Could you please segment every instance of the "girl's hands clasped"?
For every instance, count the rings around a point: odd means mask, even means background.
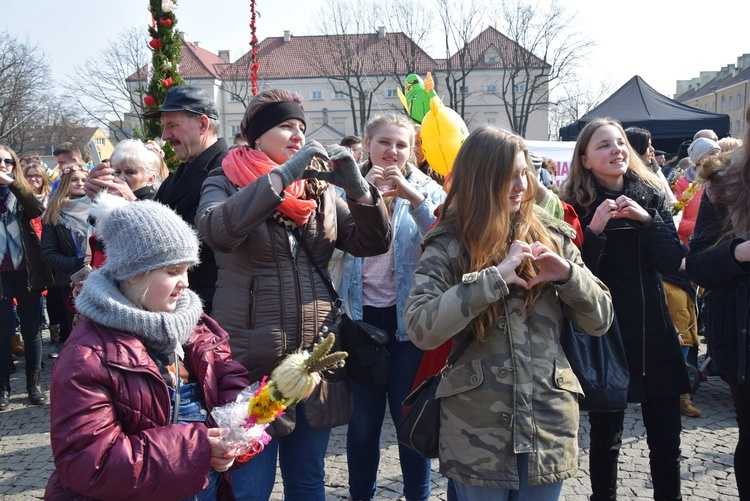
[[[602,233],[610,219],[619,219],[624,218],[638,221],[644,224],[648,224],[653,220],[652,216],[635,201],[624,195],[620,195],[616,200],[608,199],[604,201],[598,206],[588,227],[598,235]]]
[[[528,289],[539,283],[550,281],[555,282],[566,282],[571,276],[572,268],[569,262],[540,242],[528,243],[520,241],[514,241],[507,256],[497,267],[504,281],[508,284],[515,284]],[[527,282],[518,276],[516,270],[526,258],[536,262],[539,268],[538,275]]]

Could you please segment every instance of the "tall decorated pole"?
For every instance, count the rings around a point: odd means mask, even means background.
[[[177,7],[176,0],[150,0],[151,25],[148,29],[151,38],[149,45],[152,51],[152,71],[147,93],[143,100],[144,110],[158,109],[164,101],[167,91],[170,87],[183,84],[183,80],[179,73],[179,66],[182,45],[181,34],[175,27],[177,23],[174,11]],[[162,131],[161,122],[157,119],[145,119],[145,133],[146,139],[153,139],[161,137]],[[172,149],[167,143],[164,147],[167,163],[171,169],[179,163]]]
[[[256,0],[251,0],[250,4],[251,10],[251,19],[250,23],[251,35],[251,70],[250,74],[252,95],[255,96],[258,92],[258,72],[259,64],[257,60],[258,40],[256,32],[256,18],[257,20],[256,4]]]

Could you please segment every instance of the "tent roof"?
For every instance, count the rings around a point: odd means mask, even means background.
[[[609,117],[619,120],[624,127],[636,126],[648,129],[655,140],[666,139],[690,139],[700,129],[713,129],[719,137],[729,134],[730,121],[728,115],[712,113],[691,107],[671,99],[659,93],[645,82],[641,77],[636,75],[598,106],[577,121],[560,129],[561,140],[575,140],[578,134],[588,122],[597,117]]]

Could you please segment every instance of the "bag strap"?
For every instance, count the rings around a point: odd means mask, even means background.
[[[456,350],[451,353],[446,362],[445,366],[441,369],[441,373],[448,369],[452,367],[457,360],[474,340],[474,333],[470,332],[468,336],[464,339],[460,346]]]
[[[318,263],[313,257],[311,252],[300,233],[299,227],[298,227],[291,231],[293,235],[322,279],[337,309],[341,309],[343,302],[342,300],[336,291],[330,278],[322,270]]]

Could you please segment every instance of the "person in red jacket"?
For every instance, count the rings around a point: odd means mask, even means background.
[[[96,233],[106,246],[107,262],[88,276],[75,303],[82,318],[71,333],[54,366],[51,385],[50,437],[56,469],[48,483],[44,499],[141,499],[176,500],[195,497],[199,499],[234,499],[227,470],[234,463],[234,451],[222,442],[222,429],[217,428],[209,412],[232,401],[250,383],[246,369],[231,358],[227,334],[214,320],[204,314],[200,298],[188,288],[187,269],[198,263],[199,243],[195,231],[168,207],[152,201],[132,203],[104,192],[93,203],[90,212],[97,220]]]

